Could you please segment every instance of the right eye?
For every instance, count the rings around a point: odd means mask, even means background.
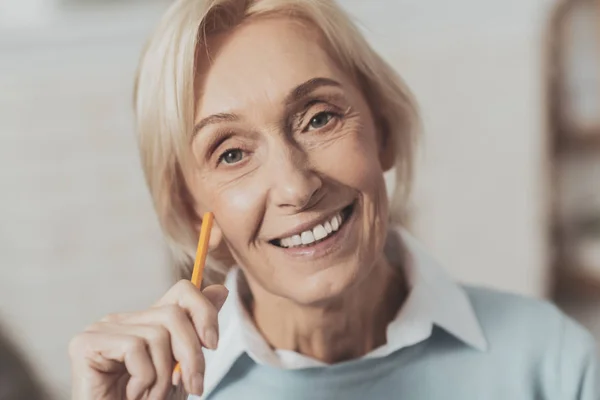
[[[244,154],[243,150],[239,149],[230,149],[226,151],[219,157],[219,164],[224,163],[230,165],[235,164],[241,161],[242,161]]]

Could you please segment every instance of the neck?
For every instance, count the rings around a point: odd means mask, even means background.
[[[268,343],[275,349],[292,350],[329,364],[355,359],[386,343],[386,330],[390,321],[394,319],[405,297],[406,292],[402,275],[397,268],[392,267],[384,256],[374,266],[365,279],[353,289],[338,298],[332,300],[325,305],[307,306],[295,303],[288,299],[284,299],[253,286],[253,299],[251,313],[258,328]]]

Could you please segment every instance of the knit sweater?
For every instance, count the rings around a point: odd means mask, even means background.
[[[465,287],[488,342],[488,348],[484,351],[473,348],[436,325],[427,340],[402,349],[382,358],[367,358],[324,367],[290,370],[257,364],[246,354],[242,354],[207,398],[211,400],[321,400],[330,399],[359,400],[372,399],[429,400],[600,400],[600,364],[593,339],[585,330],[548,303],[484,289]]]

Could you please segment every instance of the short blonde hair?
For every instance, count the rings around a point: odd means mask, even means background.
[[[410,92],[396,72],[371,48],[349,17],[334,0],[177,0],[169,9],[144,50],[137,75],[135,89],[135,111],[140,153],[146,179],[160,223],[172,253],[179,278],[189,277],[195,254],[199,219],[194,210],[194,206],[182,172],[190,153],[189,146],[193,129],[195,105],[194,84],[197,56],[200,49],[206,49],[206,39],[216,33],[226,32],[247,21],[258,17],[283,15],[304,20],[320,30],[332,57],[345,72],[354,79],[369,104],[378,127],[389,139],[386,145],[394,147],[396,178],[397,182],[390,207],[392,220],[400,220],[404,212],[411,184],[417,134],[417,111]],[[206,283],[220,283],[230,264],[211,257],[206,266]]]

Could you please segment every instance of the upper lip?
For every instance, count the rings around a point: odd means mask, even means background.
[[[327,221],[328,221],[335,215],[344,209],[349,206],[347,205],[333,212],[327,214],[327,215],[316,218],[311,221],[301,224],[300,224],[276,237],[272,238],[270,241],[282,239],[301,234],[303,232],[313,228],[318,224],[322,224]]]

